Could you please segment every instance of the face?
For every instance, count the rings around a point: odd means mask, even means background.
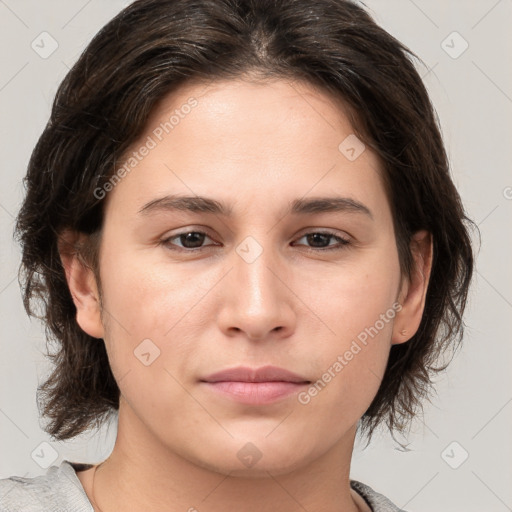
[[[353,135],[354,131],[339,105],[308,85],[281,80],[262,84],[239,81],[216,82],[208,85],[189,84],[166,98],[153,113],[145,133],[133,147],[118,183],[108,192],[100,257],[103,307],[102,320],[89,311],[79,311],[77,319],[86,332],[104,338],[112,370],[122,393],[120,421],[132,420],[151,443],[203,467],[234,474],[282,473],[313,461],[345,441],[377,393],[395,335],[394,326],[400,316],[401,277],[392,218],[378,158]],[[295,379],[277,370],[251,374],[250,370],[213,377],[215,373],[241,367],[252,370],[270,366],[294,373]],[[184,195],[192,200],[172,203]]]

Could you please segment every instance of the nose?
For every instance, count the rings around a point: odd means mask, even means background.
[[[233,252],[231,270],[227,276],[222,295],[222,305],[218,319],[219,326],[226,336],[232,336],[242,333],[251,341],[289,337],[295,328],[296,316],[293,305],[293,294],[290,285],[291,276],[290,270],[274,251],[257,245],[253,242],[249,247],[249,252],[243,250],[248,248],[242,244],[238,252]]]

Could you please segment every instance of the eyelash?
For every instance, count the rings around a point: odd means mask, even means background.
[[[162,240],[160,243],[170,250],[180,252],[189,252],[187,253],[200,252],[208,247],[193,248],[193,249],[174,246],[170,242],[176,238],[192,233],[203,235],[211,239],[208,234],[203,231],[197,230],[191,230],[187,231],[184,231]],[[303,234],[299,239],[303,238],[309,235],[319,234],[331,237],[335,239],[339,242],[338,246],[329,247],[322,248],[308,247],[309,250],[315,252],[324,252],[328,251],[341,250],[350,244],[349,240],[329,232],[321,231],[314,231]]]

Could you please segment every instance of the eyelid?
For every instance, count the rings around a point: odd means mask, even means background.
[[[315,229],[304,232],[302,235],[301,235],[296,238],[297,241],[304,237],[311,234],[317,234],[326,235],[338,240],[336,244],[318,248],[305,245],[300,243],[306,250],[315,252],[316,253],[320,253],[324,252],[331,251],[341,250],[352,244],[351,239],[338,233],[334,233],[329,230]]]
[[[180,237],[181,235],[185,235],[189,233],[196,233],[203,234],[207,237],[214,241],[215,241],[214,237],[209,234],[209,229],[201,227],[196,227],[192,226],[181,230],[175,233],[169,235],[165,235],[160,241],[158,245],[171,246],[170,240]],[[213,246],[213,244],[206,246],[198,248],[193,249],[189,249],[185,248],[172,244],[172,250],[191,253],[195,252],[199,252]]]
[[[337,237],[346,239],[351,240],[352,238],[347,232],[343,231],[339,231],[334,229],[328,228],[311,227],[307,227],[300,231],[298,236],[301,237],[309,234],[316,233],[331,235]]]
[[[324,247],[311,247],[304,244],[298,244],[310,251],[318,253],[329,251],[340,250],[353,243],[352,238],[347,234],[334,231],[328,228],[320,228],[310,227],[304,229],[299,235],[295,237],[294,242],[308,235],[317,234],[330,236],[338,240],[337,244],[331,245]],[[192,253],[201,252],[215,245],[213,244],[197,248],[184,248],[170,243],[171,240],[190,233],[198,233],[207,237],[215,242],[214,237],[209,234],[209,230],[205,228],[191,226],[169,236],[165,236],[159,243],[173,250],[179,252]]]

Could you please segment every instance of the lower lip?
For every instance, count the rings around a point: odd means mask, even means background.
[[[255,405],[263,405],[272,403],[296,393],[310,384],[306,383],[298,383],[282,381],[258,382],[221,381],[219,382],[204,382],[210,389],[241,403]]]

